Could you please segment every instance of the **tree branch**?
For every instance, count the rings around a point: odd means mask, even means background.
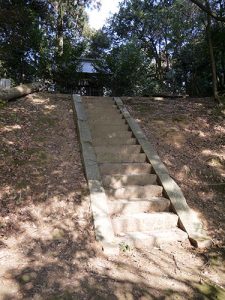
[[[203,3],[198,0],[189,0],[196,5],[203,11],[209,15],[213,18],[218,21],[225,22],[225,17],[222,17],[217,15],[213,12],[212,11],[211,9],[206,7]]]

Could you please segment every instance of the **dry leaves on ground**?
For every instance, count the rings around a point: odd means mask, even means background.
[[[130,299],[202,299],[206,296],[210,299],[222,299],[224,291],[219,287],[225,283],[222,256],[217,255],[216,250],[209,253],[200,253],[187,244],[179,244],[169,245],[158,248],[137,250],[128,248],[117,257],[105,257],[95,242],[89,197],[80,156],[79,143],[74,124],[70,96],[66,95],[41,93],[31,95],[9,104],[0,110],[1,134],[0,165],[1,169],[0,190],[0,299]],[[199,174],[193,165],[189,164],[189,149],[185,148],[186,154],[179,145],[184,143],[182,135],[173,141],[176,143],[165,148],[160,136],[165,133],[162,123],[153,126],[154,122],[149,122],[152,117],[150,112],[132,112],[142,122],[141,124],[158,149],[162,147],[161,154],[165,162],[168,154],[168,166],[174,176],[179,173],[184,165],[184,174]],[[199,136],[199,129],[190,124],[188,135]],[[199,198],[195,196],[190,204],[201,210]],[[189,182],[181,180],[180,174],[177,179],[187,193]],[[179,120],[173,120],[176,124],[174,132],[182,126]],[[153,132],[155,128],[161,128],[163,133]],[[208,165],[216,165],[217,161],[211,160]],[[175,139],[168,132],[168,141]],[[160,122],[168,118],[168,111]],[[190,139],[190,143],[195,147],[195,140]],[[181,163],[176,164],[178,155]],[[221,127],[215,127],[219,134]],[[202,191],[202,187],[198,189],[197,193]],[[218,152],[220,147],[215,146]],[[187,156],[186,160],[181,160]]]

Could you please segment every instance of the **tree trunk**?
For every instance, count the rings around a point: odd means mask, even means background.
[[[211,66],[212,72],[213,93],[214,100],[218,103],[220,103],[220,101],[218,93],[217,78],[216,65],[214,53],[212,41],[211,26],[211,17],[208,13],[207,16],[207,26],[206,28],[208,41],[208,45],[209,49]],[[207,1],[205,3],[209,5]]]
[[[64,15],[63,4],[60,2],[58,2],[57,5],[57,15],[58,13],[57,20],[57,51],[56,55],[57,59],[60,58],[63,54],[63,48],[64,44],[63,32],[63,25],[64,27],[63,19]]]
[[[0,93],[0,100],[7,101],[9,101],[20,97],[25,96],[31,93],[33,93],[40,90],[41,86],[41,84],[39,83],[32,83],[30,84],[26,84],[17,86],[9,89],[1,90]]]

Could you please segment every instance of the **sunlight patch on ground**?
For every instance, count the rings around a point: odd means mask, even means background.
[[[222,137],[222,134],[225,134],[225,128],[219,125],[215,125],[217,126],[214,126],[214,130],[220,133]]]
[[[23,99],[12,105],[18,106],[19,113],[24,110],[25,114],[20,113],[21,126],[26,126],[24,143],[21,147],[21,138],[19,134],[14,136],[9,132],[4,133],[6,138],[13,141],[23,156],[17,156],[21,160],[34,159],[39,157],[39,148],[36,143],[42,140],[41,151],[52,159],[45,160],[46,155],[40,154],[44,163],[40,165],[31,160],[29,164],[15,165],[13,161],[5,165],[0,192],[8,194],[2,203],[3,214],[2,219],[7,226],[0,244],[0,298],[15,299],[58,299],[58,295],[63,299],[84,299],[90,297],[109,299],[117,297],[123,299],[154,299],[158,298],[173,299],[193,299],[196,292],[195,284],[202,282],[202,277],[207,276],[221,284],[225,283],[223,261],[222,257],[218,257],[218,253],[211,256],[206,252],[204,256],[190,246],[185,244],[163,245],[157,248],[139,250],[129,249],[115,257],[105,257],[101,251],[95,243],[89,199],[80,157],[79,143],[74,128],[73,120],[69,111],[71,108],[68,96],[39,94],[42,99],[50,97],[50,103],[36,104]],[[198,204],[203,204],[200,208],[208,207],[212,201],[218,204],[218,197],[213,199],[213,194],[206,191],[201,193],[199,180],[191,173],[197,167],[189,164],[191,158],[182,161],[182,151],[173,146],[165,151],[171,171],[176,163],[189,180],[189,188],[188,193],[193,190],[198,194]],[[55,108],[54,117],[61,122],[50,121],[45,114],[48,109],[45,105]],[[22,153],[20,149],[26,148],[28,142],[30,151]],[[186,156],[190,148],[186,142],[184,149]],[[214,210],[218,220],[220,206]],[[24,202],[15,204],[20,195]],[[20,193],[20,187],[25,189],[28,184],[29,192],[25,190]],[[151,116],[147,115],[147,123],[151,124]],[[223,237],[223,231],[218,225],[219,234]],[[157,133],[151,128],[147,128],[147,132]],[[6,142],[5,149],[11,148],[13,154],[14,146],[10,148]],[[8,113],[9,121],[12,115],[11,109]],[[145,124],[139,114],[140,124]],[[199,155],[203,162],[206,155]],[[190,192],[190,200],[196,195]]]
[[[49,98],[45,99],[47,98],[42,99],[44,98],[35,97],[37,98],[32,97],[34,98],[30,97],[29,101],[30,99],[32,103],[37,105],[38,104],[44,104],[48,102],[49,100]]]
[[[45,105],[44,108],[50,111],[54,110],[56,107],[56,105]]]
[[[222,146],[222,149],[213,150],[213,151],[210,149],[203,149],[201,153],[206,156],[214,156],[219,157],[217,158],[224,157],[225,159],[225,153],[224,149],[225,150],[224,148],[225,146]]]
[[[201,131],[199,131],[199,137],[201,137],[205,138],[206,137],[206,133],[205,133]]]
[[[22,127],[20,125],[16,124],[14,125],[8,126],[4,126],[4,128],[2,128],[2,131],[5,132],[9,132],[21,129]]]
[[[173,144],[177,149],[181,149],[186,141],[186,139],[183,133],[180,132],[176,129],[172,129],[172,128],[167,131],[166,132],[164,136],[164,141],[169,144]]]
[[[16,144],[12,141],[8,139],[4,138],[3,139],[4,143],[8,144],[9,145],[13,145]],[[7,131],[6,130],[6,132],[7,132]]]

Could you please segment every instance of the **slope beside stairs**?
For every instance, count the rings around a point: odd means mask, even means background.
[[[158,246],[163,243],[182,241],[189,239],[196,246],[207,246],[211,240],[206,236],[201,222],[195,214],[190,210],[180,189],[170,176],[149,142],[138,125],[130,115],[119,98],[99,97],[86,97],[83,101],[79,95],[73,95],[73,102],[77,120],[86,175],[90,191],[91,205],[94,222],[96,238],[102,245],[103,250],[111,255],[119,252],[119,245],[127,245],[137,247],[145,247]]]

